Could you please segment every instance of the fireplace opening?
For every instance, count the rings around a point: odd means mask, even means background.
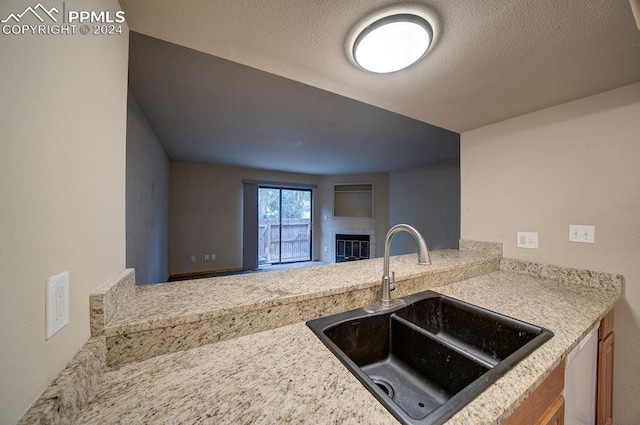
[[[339,234],[336,234],[336,263],[351,261],[361,260],[370,258],[370,235]]]

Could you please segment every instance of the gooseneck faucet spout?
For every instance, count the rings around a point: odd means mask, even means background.
[[[395,289],[395,274],[393,271],[390,276],[389,268],[390,258],[390,244],[395,234],[404,231],[412,235],[418,244],[418,264],[423,265],[427,265],[431,264],[430,258],[427,245],[421,234],[412,226],[405,224],[399,224],[392,227],[388,232],[385,239],[385,245],[383,269],[381,298],[380,302],[364,308],[366,311],[371,312],[386,310],[403,303],[401,299],[391,299],[390,292]]]

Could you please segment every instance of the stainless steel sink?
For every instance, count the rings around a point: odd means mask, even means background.
[[[550,331],[431,291],[427,291],[402,298],[408,304],[379,313],[367,313],[362,308],[307,322],[307,324],[320,339],[364,385],[397,419],[406,424],[442,424],[521,360],[554,335]]]

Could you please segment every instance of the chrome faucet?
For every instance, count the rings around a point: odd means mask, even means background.
[[[421,234],[412,226],[405,224],[399,224],[392,227],[388,232],[385,238],[385,246],[383,270],[381,298],[379,302],[364,308],[364,310],[371,313],[390,309],[405,302],[400,299],[391,299],[390,292],[395,289],[395,271],[389,275],[390,251],[390,244],[395,234],[404,231],[412,235],[418,244],[418,264],[423,265],[427,265],[431,264],[430,258],[427,245]]]

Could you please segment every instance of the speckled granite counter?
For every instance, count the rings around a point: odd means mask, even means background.
[[[104,334],[107,344],[107,363],[111,368],[133,361],[140,361],[154,356],[188,349],[364,306],[378,300],[382,267],[382,258],[369,260],[286,270],[185,281],[154,285],[137,286],[128,291],[127,299],[111,315],[103,312],[108,303],[102,300],[96,303],[100,308],[92,317],[93,322],[109,317],[104,326],[92,325],[93,335]],[[391,258],[392,269],[396,271],[397,289],[393,296],[401,296],[499,270],[500,254],[496,252],[443,250],[431,252],[432,265],[418,266],[415,253]]]
[[[258,307],[282,305],[294,301],[307,300],[333,294],[378,286],[382,273],[382,258],[371,260],[314,266],[303,268],[175,282],[161,284],[137,286],[134,293],[110,323],[105,334],[110,335],[131,331],[142,330],[159,325],[182,323],[202,320],[232,311],[251,310]],[[414,254],[393,257],[391,261],[392,269],[396,270],[398,282],[486,263],[490,259],[500,259],[496,256],[474,251],[441,250],[431,252],[432,265],[426,266],[418,265]]]
[[[192,424],[351,423],[374,424],[397,423],[394,419],[323,345],[302,322],[176,353],[167,354],[124,366],[118,370],[106,373],[97,388],[96,395],[82,411],[77,423],[143,424]],[[508,417],[609,309],[620,295],[620,284],[597,289],[584,284],[579,285],[504,271],[499,271],[438,287],[436,291],[551,329],[555,336],[514,368],[447,422],[451,424],[498,424]],[[332,290],[329,278],[327,290]],[[373,273],[378,274],[378,268],[374,267]]]

